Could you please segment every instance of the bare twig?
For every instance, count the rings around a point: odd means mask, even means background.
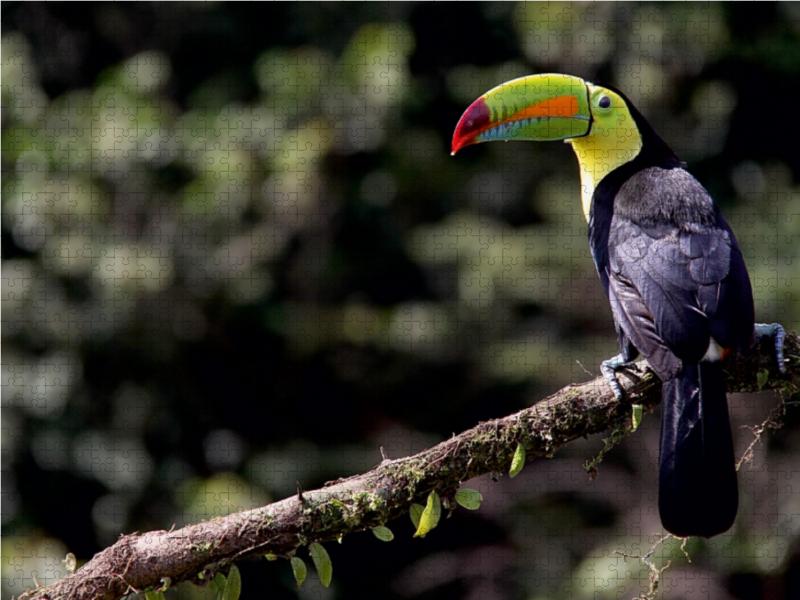
[[[576,362],[586,374],[590,377],[594,378],[596,375],[590,372],[580,361],[581,360],[576,360]]]
[[[659,568],[650,560],[658,546],[666,541],[676,537],[671,534],[659,535],[649,550],[643,555],[627,553],[617,550],[614,553],[622,556],[625,563],[630,558],[639,560],[648,566],[650,572],[648,592],[641,596],[634,598],[634,600],[653,600],[658,589],[662,572],[670,567],[671,561],[667,560],[665,564]],[[684,538],[681,549],[683,549],[686,541]]]
[[[753,434],[754,438],[745,451],[735,467],[738,472],[743,464],[752,462],[755,446],[761,443],[762,436],[768,430],[775,430],[782,427],[787,404],[782,394],[779,393],[779,404],[771,410],[769,415],[759,426],[753,426],[745,425],[741,427],[750,429]]]

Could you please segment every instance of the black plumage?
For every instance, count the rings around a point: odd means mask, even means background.
[[[678,159],[633,107],[628,105],[643,137],[640,155],[604,178],[594,191],[590,221],[590,242],[598,271],[611,304],[622,356],[629,361],[641,353],[663,381],[660,461],[659,466],[659,510],[664,528],[679,536],[697,535],[710,537],[728,530],[737,516],[738,496],[733,447],[724,381],[718,356],[712,352],[709,360],[703,360],[713,339],[720,347],[744,350],[754,341],[754,310],[751,287],[737,239],[702,185],[680,166]]]

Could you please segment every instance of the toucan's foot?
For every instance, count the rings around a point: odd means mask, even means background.
[[[619,354],[612,358],[604,361],[600,364],[600,370],[603,375],[610,385],[617,400],[624,400],[624,392],[616,377],[616,372],[632,364],[632,361],[626,361],[622,354]]]
[[[779,370],[783,373],[787,372],[784,359],[783,348],[785,333],[784,328],[778,323],[770,324],[755,324],[756,335],[760,337],[770,337],[774,342],[775,352]]]

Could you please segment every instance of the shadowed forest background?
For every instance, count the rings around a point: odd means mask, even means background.
[[[450,135],[468,103],[497,84],[524,75],[554,70],[617,86],[629,96],[717,201],[741,243],[753,283],[758,321],[800,326],[800,117],[800,4],[378,3],[30,3],[2,3],[2,594],[12,595],[63,576],[67,551],[84,561],[126,532],[168,529],[264,504],[377,465],[382,445],[392,459],[416,452],[483,420],[508,414],[571,382],[584,381],[618,351],[610,311],[592,263],[580,204],[577,161],[565,143],[483,144],[449,156]],[[661,531],[656,508],[657,413],[607,456],[593,482],[580,466],[602,448],[602,438],[592,438],[530,465],[514,481],[503,475],[471,482],[486,498],[479,512],[457,511],[424,539],[413,539],[410,519],[390,523],[396,539],[387,545],[366,532],[327,546],[335,569],[332,588],[321,588],[314,573],[298,592],[286,561],[241,563],[244,598],[525,599],[631,598],[647,589],[647,571],[635,560],[625,561],[613,551],[645,552]],[[673,542],[657,549],[656,562],[673,561],[662,583],[665,598],[800,598],[800,413],[795,407],[740,473],[741,510],[733,531],[708,541],[689,541],[690,564]],[[730,397],[739,457],[753,437],[743,426],[761,423],[778,398],[769,394]],[[167,596],[200,600],[211,592],[185,584]]]

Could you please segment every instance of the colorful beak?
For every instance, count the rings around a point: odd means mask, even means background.
[[[542,74],[523,77],[507,82],[491,90],[470,105],[461,118],[456,128],[452,143],[452,155],[465,146],[488,141],[515,140],[553,141],[583,136],[589,132],[591,124],[587,84],[581,78],[560,74]]]

